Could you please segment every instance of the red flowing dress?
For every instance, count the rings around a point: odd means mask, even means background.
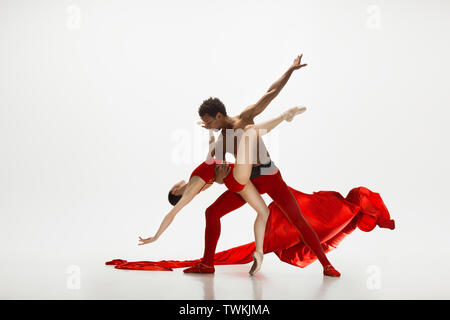
[[[308,194],[301,192],[289,187],[289,189],[295,197],[302,213],[308,222],[317,234],[325,253],[335,249],[342,240],[357,228],[365,232],[373,230],[376,226],[393,230],[395,225],[380,195],[364,187],[352,188],[345,198],[340,193],[333,191],[321,191]],[[281,261],[303,268],[314,262],[318,257],[303,243],[299,231],[293,226],[289,222],[278,206],[273,201],[268,207],[270,211],[265,231],[264,246],[264,253],[274,252]],[[114,259],[105,263],[107,265],[113,265],[118,269],[141,270],[159,270],[170,271],[174,268],[185,268],[199,263],[202,259],[180,261],[176,260],[150,261],[137,261],[131,262],[121,259]],[[214,265],[246,264],[253,261],[252,254],[255,249],[255,242],[250,243],[219,252],[214,255]]]

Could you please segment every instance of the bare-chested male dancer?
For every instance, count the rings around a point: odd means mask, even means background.
[[[224,105],[218,98],[210,98],[204,101],[198,111],[205,129],[223,129],[215,145],[211,150],[211,155],[225,160],[225,153],[229,152],[236,157],[237,143],[227,143],[227,139],[235,139],[234,130],[242,129],[249,125],[254,124],[254,118],[261,113],[278,94],[285,85],[294,71],[306,66],[301,63],[302,55],[299,55],[281,78],[271,85],[269,89],[257,103],[248,107],[236,116],[228,116]],[[261,139],[258,144],[258,155],[254,170],[257,174],[259,183],[255,185],[260,193],[267,193],[281,209],[291,223],[299,230],[303,241],[317,256],[324,269],[324,274],[334,276],[340,276],[339,272],[335,270],[325,255],[317,235],[304,218],[295,198],[289,190],[278,169],[271,160],[264,144]],[[220,218],[226,214],[237,209],[246,203],[240,195],[230,190],[226,190],[206,211],[205,246],[202,262],[183,271],[187,273],[215,273],[213,258],[220,234]]]

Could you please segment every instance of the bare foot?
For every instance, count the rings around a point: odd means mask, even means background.
[[[254,274],[260,270],[262,264],[263,258],[263,253],[258,251],[254,251],[253,256],[254,262],[249,272],[249,273],[252,277]]]

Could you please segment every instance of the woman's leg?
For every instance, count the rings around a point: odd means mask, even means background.
[[[246,185],[243,190],[239,192],[239,195],[257,212],[257,216],[255,220],[254,226],[255,246],[254,263],[250,271],[251,276],[260,269],[263,258],[263,250],[265,230],[266,224],[269,214],[269,210],[266,204],[262,198],[258,191],[253,184],[249,181]]]
[[[284,112],[279,116],[270,120],[256,124],[250,125],[245,128],[248,129],[252,129],[256,130],[259,136],[265,135],[285,120],[285,121],[290,122],[297,115],[302,113],[306,111],[306,107],[293,107]]]
[[[257,155],[257,145],[259,141],[259,137],[268,133],[282,122],[284,121],[290,121],[297,115],[304,112],[307,109],[304,107],[295,107],[286,111],[279,116],[266,122],[246,126],[242,135],[239,140],[237,150],[236,161],[233,172],[233,177],[239,184],[244,185],[248,182],[251,174],[252,166],[256,163]]]

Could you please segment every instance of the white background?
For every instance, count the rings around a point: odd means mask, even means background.
[[[179,1],[0,1],[0,244],[0,298],[169,299],[246,299],[353,298],[360,299],[449,298],[448,200],[449,162],[449,47],[450,7],[449,1]],[[395,231],[377,229],[368,234],[356,229],[329,257],[344,276],[331,284],[322,279],[318,262],[303,270],[281,263],[274,255],[267,255],[260,275],[251,281],[247,276],[248,265],[218,267],[214,277],[191,278],[178,270],[171,272],[146,272],[115,270],[103,262],[116,258],[129,260],[194,259],[203,255],[204,211],[226,188],[215,184],[183,210],[157,243],[137,247],[138,236],[152,236],[171,207],[167,201],[167,191],[177,180],[186,179],[206,155],[207,132],[196,124],[198,106],[209,96],[221,98],[231,116],[257,101],[301,52],[307,67],[294,72],[282,92],[256,121],[266,120],[295,105],[305,105],[309,109],[295,121],[281,126],[264,139],[287,184],[303,192],[334,190],[345,196],[353,187],[364,186],[381,195],[398,227]],[[255,213],[247,206],[224,217],[218,251],[252,241]],[[69,287],[72,266],[81,272],[79,289]],[[381,285],[370,287],[371,270],[379,270]],[[163,290],[173,284],[179,289]]]

